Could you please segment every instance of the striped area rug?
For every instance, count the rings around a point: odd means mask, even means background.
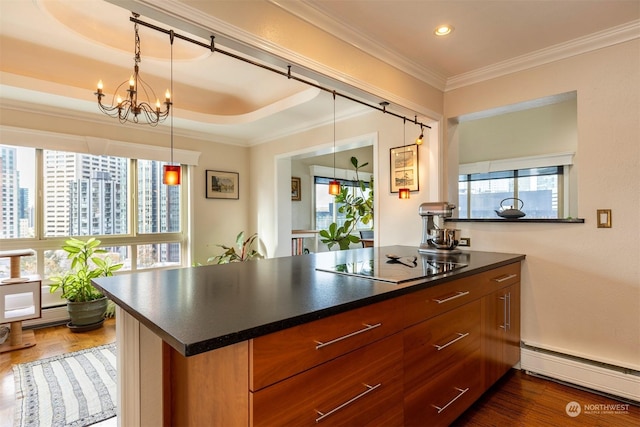
[[[84,427],[116,416],[116,351],[115,344],[105,345],[23,364],[15,365],[13,369],[16,389],[16,399],[15,427],[52,426],[65,426]]]

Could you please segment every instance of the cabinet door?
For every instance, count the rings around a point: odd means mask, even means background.
[[[431,426],[448,425],[466,409],[482,394],[481,357],[481,300],[476,300],[472,302],[413,326],[404,331],[404,388],[405,426]]]
[[[484,325],[483,346],[485,387],[489,387],[520,360],[520,284],[516,284],[493,292],[483,298],[483,313]]]

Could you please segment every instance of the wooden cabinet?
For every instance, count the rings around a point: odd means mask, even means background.
[[[490,293],[483,298],[483,333],[484,382],[485,389],[489,387],[520,360],[520,287],[518,283]]]
[[[446,425],[452,421],[482,394],[481,367],[481,326],[479,321],[481,314],[481,301],[477,299],[472,302],[411,327],[404,331],[404,396],[405,426]]]
[[[404,297],[404,312],[406,328],[403,333],[404,339],[404,413],[406,426],[445,426],[450,424],[479,397],[492,384],[520,360],[520,327],[519,296],[520,262],[509,265],[413,293]]]
[[[338,426],[427,426],[449,425],[492,384],[520,359],[520,262],[512,264],[408,294],[187,358],[166,345],[165,365],[170,373],[164,396],[167,410],[164,415],[166,425],[197,426],[205,425],[288,426],[325,425]]]

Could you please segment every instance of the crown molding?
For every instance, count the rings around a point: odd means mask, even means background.
[[[334,36],[369,55],[374,57],[440,90],[445,90],[446,78],[444,73],[425,68],[372,39],[366,35],[351,28],[348,23],[335,17],[331,17],[324,12],[315,4],[308,0],[301,0],[284,4],[279,0],[266,0],[285,11]]]
[[[628,23],[560,44],[543,49],[505,61],[499,62],[490,66],[452,77],[447,80],[445,92],[498,77],[522,71],[582,54],[640,38],[640,19]]]
[[[330,17],[308,0],[284,3],[280,0],[264,0],[277,7],[341,39],[352,46],[444,92],[528,69],[640,38],[640,19],[560,44],[465,73],[447,78],[439,73],[420,66],[350,28],[348,24]],[[223,40],[223,45],[275,65],[274,57],[278,59],[283,68],[292,63],[307,69],[300,70],[302,75],[320,80],[324,77],[331,79],[330,84],[339,89],[354,88],[364,92],[359,94],[370,102],[372,94],[392,103],[407,108],[437,121],[441,114],[425,110],[423,106],[410,102],[391,93],[317,62],[209,15],[204,15],[197,10],[183,3],[166,0],[106,0],[124,6],[136,5],[152,18],[154,13],[167,14],[172,24],[208,39],[211,30],[216,29],[216,40]]]

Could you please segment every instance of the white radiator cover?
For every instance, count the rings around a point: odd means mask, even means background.
[[[640,372],[633,369],[623,368],[600,362],[561,353],[525,343],[521,349],[521,369],[530,372],[568,383],[580,386],[610,395],[619,397],[629,400],[640,402]]]
[[[41,311],[41,318],[36,319],[26,320],[22,322],[23,327],[28,328],[34,327],[35,328],[44,326],[48,325],[66,323],[70,321],[66,304],[65,306],[49,307],[43,307]]]

